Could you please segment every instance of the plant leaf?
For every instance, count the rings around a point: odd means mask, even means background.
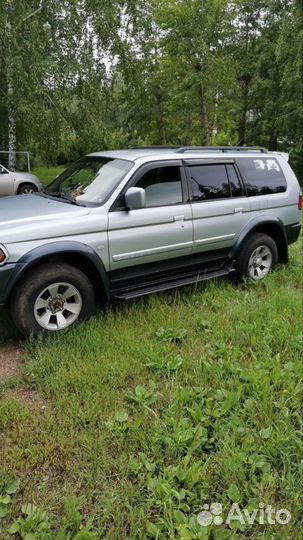
[[[260,435],[262,439],[268,439],[270,438],[272,434],[273,429],[270,425],[270,427],[263,429],[259,431],[259,435]]]
[[[9,494],[14,494],[18,491],[20,484],[20,479],[12,479],[8,484],[6,488],[6,493]]]
[[[238,488],[235,484],[231,484],[228,489],[227,494],[230,499],[234,502],[236,503],[240,502],[242,497]]]

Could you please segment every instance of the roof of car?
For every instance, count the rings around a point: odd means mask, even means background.
[[[258,156],[263,157],[276,155],[278,154],[287,159],[287,154],[276,152],[270,152],[263,148],[253,147],[175,147],[135,147],[130,149],[118,150],[102,151],[89,154],[90,156],[99,157],[107,157],[117,159],[123,159],[131,161],[135,161],[146,158],[161,159],[182,159],[205,158],[207,159],[220,157],[229,158],[227,157],[233,158],[241,156],[252,157]]]

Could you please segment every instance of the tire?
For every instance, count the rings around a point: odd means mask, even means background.
[[[19,188],[17,194],[20,195],[25,195],[33,193],[35,193],[39,190],[37,188],[34,184],[28,183],[23,183]]]
[[[236,269],[235,276],[237,281],[240,281],[246,278],[255,281],[259,281],[265,278],[269,272],[273,271],[277,264],[278,260],[278,252],[276,244],[270,236],[262,233],[252,233],[247,239],[239,252],[236,264]]]
[[[62,332],[76,324],[87,320],[95,311],[95,296],[93,286],[85,274],[76,268],[67,264],[44,264],[31,270],[19,281],[13,293],[10,304],[12,318],[16,326],[25,337],[34,334],[42,333],[51,335]]]

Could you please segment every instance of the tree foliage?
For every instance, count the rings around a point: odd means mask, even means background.
[[[47,163],[70,161],[91,150],[139,144],[262,144],[274,149],[289,149],[298,171],[303,170],[303,82],[303,9],[301,0],[60,0],[3,0],[0,6],[0,137],[1,150],[13,143],[20,150],[29,149],[33,158]]]

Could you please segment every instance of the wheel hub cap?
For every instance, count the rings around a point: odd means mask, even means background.
[[[49,308],[53,314],[54,314],[60,311],[63,311],[65,303],[65,302],[60,296],[56,296],[58,297],[49,300]]]
[[[271,268],[272,264],[272,253],[269,247],[265,245],[261,245],[253,251],[250,257],[248,267],[248,273],[250,278],[254,280],[259,280],[264,278],[269,272]]]
[[[82,298],[80,293],[74,285],[64,282],[60,282],[51,284],[40,292],[34,304],[34,316],[39,326],[49,331],[62,330],[72,325],[78,318],[82,309]]]
[[[253,264],[255,268],[257,267],[260,267],[262,263],[262,258],[260,257],[256,257],[255,259],[254,257]]]

